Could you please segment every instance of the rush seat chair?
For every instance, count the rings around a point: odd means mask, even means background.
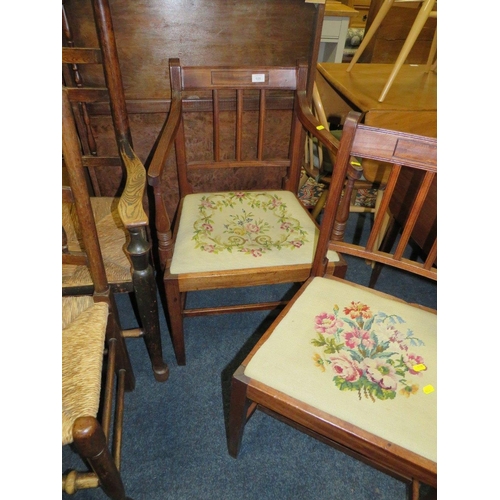
[[[101,246],[108,282],[115,293],[126,293],[131,295],[136,304],[139,328],[127,330],[127,337],[143,337],[150,358],[155,379],[164,382],[168,377],[168,368],[163,359],[155,271],[152,265],[148,215],[144,211],[143,197],[147,184],[145,170],[140,160],[134,152],[110,8],[108,0],[91,0],[99,47],[80,47],[75,43],[63,3],[63,32],[66,45],[62,48],[63,80],[73,113],[81,154],[81,164],[84,169]],[[86,264],[69,264],[66,260],[63,264],[62,282],[63,293],[68,295],[91,291],[93,284]],[[107,108],[116,142],[116,153],[113,157],[103,152],[95,136],[95,117],[103,113],[92,111],[94,107]],[[124,184],[128,183],[127,189],[134,189],[133,197],[140,201],[131,205],[127,211],[118,212],[119,203],[125,202],[120,190],[114,196],[103,196],[99,180],[106,176],[105,172],[110,172],[109,177],[118,174]],[[78,226],[75,222],[74,208],[71,204],[63,203],[63,219],[66,224],[67,244],[77,250],[81,241]]]
[[[82,460],[81,466],[64,471],[62,478],[62,490],[71,495],[81,489],[100,487],[108,497],[114,500],[126,500],[120,469],[125,392],[134,390],[135,379],[117,312],[114,296],[106,277],[106,273],[83,171],[78,165],[81,160],[78,140],[68,99],[63,89],[63,153],[67,167],[69,185],[63,188],[63,199],[70,200],[75,204],[85,253],[66,248],[63,252],[63,259],[73,262],[84,262],[88,267],[93,285],[91,294],[62,295],[62,446],[72,446]]]

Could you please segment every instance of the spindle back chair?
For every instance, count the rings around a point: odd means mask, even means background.
[[[285,67],[183,67],[178,59],[170,59],[171,106],[168,117],[157,143],[148,171],[149,183],[154,189],[158,250],[162,267],[171,334],[178,364],[185,364],[183,318],[195,315],[270,309],[283,306],[282,300],[244,304],[219,304],[203,308],[185,308],[187,291],[222,289],[286,283],[303,282],[309,275],[319,227],[296,197],[304,148],[305,131],[302,122],[310,118],[298,112],[299,98],[306,102],[307,66]],[[173,186],[165,180],[170,154],[174,150],[180,200],[173,231],[165,203],[166,197],[176,194]],[[330,253],[329,271],[341,275],[345,267],[338,255]],[[212,191],[214,178],[224,185],[224,190]]]
[[[325,210],[311,276],[259,341],[233,375],[228,423],[228,448],[231,455],[236,458],[240,450],[245,425],[255,410],[259,409],[367,463],[411,484],[412,499],[418,499],[421,483],[437,488],[437,312],[326,273],[327,249],[378,262],[436,281],[436,241],[425,260],[413,261],[411,252],[405,252],[414,226],[437,173],[437,143],[436,139],[360,125],[360,113],[351,112],[346,119]],[[349,199],[342,195],[346,176],[354,180],[360,173],[349,164],[351,156],[388,162],[392,167],[380,208],[367,239],[357,244],[342,241],[346,222],[339,207],[348,215]],[[408,214],[398,242],[390,251],[379,250],[375,244],[385,210],[389,207],[402,168],[419,174],[417,194],[406,200]]]

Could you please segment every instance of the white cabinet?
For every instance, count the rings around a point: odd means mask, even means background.
[[[318,62],[333,62],[338,63],[342,62],[342,57],[348,30],[349,22],[350,17],[324,17],[321,39],[318,57]]]
[[[333,62],[338,63],[342,62],[343,51],[346,43],[347,31],[349,26],[350,18],[359,13],[354,9],[336,1],[331,2],[327,1],[325,11],[318,57],[318,62]]]

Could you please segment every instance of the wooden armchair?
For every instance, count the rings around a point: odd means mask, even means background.
[[[232,380],[228,432],[228,451],[234,458],[239,454],[245,425],[255,410],[259,409],[357,458],[410,483],[413,499],[418,498],[420,482],[437,488],[436,438],[437,430],[437,345],[436,312],[360,285],[326,274],[327,249],[394,266],[399,269],[435,280],[438,275],[433,263],[436,258],[436,241],[426,261],[413,261],[405,251],[412,231],[437,172],[437,143],[435,139],[359,125],[360,114],[351,112],[346,119],[325,210],[311,276],[236,371]],[[375,159],[393,164],[378,214],[367,241],[359,245],[342,242],[342,236],[346,221],[338,209],[345,178],[357,175],[348,163],[351,156]],[[382,225],[382,218],[391,201],[400,171],[408,169],[419,178],[415,196],[405,200],[408,212],[399,240],[393,249],[385,252],[377,249],[375,242]],[[345,196],[341,205],[349,205]]]
[[[126,500],[126,495],[120,473],[120,464],[125,391],[132,391],[135,386],[135,380],[118,316],[112,290],[107,281],[105,268],[83,170],[78,164],[81,160],[79,152],[79,144],[68,99],[63,90],[63,154],[66,160],[69,185],[63,189],[63,198],[72,200],[76,205],[75,215],[79,221],[85,254],[67,249],[63,255],[64,259],[73,263],[84,262],[88,269],[93,285],[90,295],[62,296],[62,445],[73,445],[83,461],[81,470],[68,470],[62,477],[62,489],[70,495],[81,489],[101,487],[108,497],[114,500]]]
[[[171,332],[177,363],[185,365],[185,351],[183,321],[186,316],[268,309],[283,306],[283,301],[189,309],[185,307],[187,292],[196,290],[225,289],[270,284],[303,282],[309,275],[319,230],[317,224],[298,200],[297,192],[305,138],[302,120],[307,121],[308,117],[298,114],[299,98],[306,102],[307,66],[289,67],[181,67],[179,59],[170,59],[171,105],[169,115],[157,143],[148,171],[149,183],[154,189],[157,235]],[[166,204],[167,197],[176,195],[175,189],[167,181],[166,166],[174,146],[180,198],[173,232]],[[343,260],[332,251],[328,271],[341,276],[345,269]],[[214,178],[224,185],[224,191],[213,191]]]
[[[91,201],[104,261],[108,282],[115,293],[132,293],[136,303],[140,328],[127,331],[127,337],[143,337],[150,357],[155,378],[159,381],[165,381],[168,377],[168,367],[163,361],[155,274],[152,264],[148,217],[143,208],[143,200],[146,183],[145,169],[133,149],[117,50],[114,35],[110,8],[107,0],[91,0],[100,48],[88,48],[76,47],[72,39],[72,33],[63,7],[63,31],[68,46],[62,48],[63,74],[66,95],[72,109],[79,142],[80,159],[77,164],[85,169],[86,182],[92,195]],[[92,107],[107,107],[110,113],[117,143],[117,157],[99,153],[92,123]],[[62,273],[63,294],[85,293],[92,290],[93,283],[86,263],[70,263],[64,259]],[[75,207],[63,201],[63,221],[65,225],[65,246],[81,251],[81,235],[75,216]],[[121,196],[102,196],[99,180],[104,170],[109,169],[115,173],[117,168],[123,172],[125,191]],[[101,85],[85,84],[85,74],[94,84],[98,77],[91,78],[101,68]]]

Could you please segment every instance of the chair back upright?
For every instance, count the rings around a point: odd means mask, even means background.
[[[62,93],[62,148],[64,167],[64,171],[67,176],[67,183],[63,181],[62,192],[62,203],[72,203],[75,207],[83,245],[79,251],[73,251],[67,244],[67,238],[64,223],[62,229],[63,233],[62,260],[63,265],[87,265],[92,279],[94,290],[97,294],[103,294],[109,291],[109,287],[95,222],[83,166],[79,139],[76,128],[67,89],[63,88]]]
[[[112,190],[108,177],[119,177],[120,169],[124,167],[120,156],[126,145],[133,147],[123,85],[110,8],[108,0],[91,0],[97,37],[99,43],[99,47],[84,47],[76,46],[72,29],[63,4],[62,9],[63,39],[66,45],[62,47],[63,84],[67,87],[69,100],[72,104],[76,124],[83,151],[82,160],[84,165],[88,170],[93,191],[95,196],[102,196],[106,190]],[[120,154],[110,154],[105,150],[105,145],[101,147],[96,137],[96,126],[94,122],[99,115],[101,120],[103,115],[111,115],[115,138]],[[103,168],[110,169],[114,174],[105,176],[101,173]]]
[[[398,268],[437,281],[437,236],[431,242],[425,259],[414,257],[410,247],[412,233],[419,219],[423,215],[426,204],[436,202],[429,195],[431,188],[437,177],[437,139],[395,131],[366,126],[359,123],[361,117],[360,113],[350,112],[345,122],[336,164],[322,222],[320,235],[313,268],[313,275],[323,275],[325,271],[326,253],[328,249]],[[387,163],[390,169],[390,173],[380,206],[375,218],[367,240],[356,244],[342,241],[349,212],[344,206],[350,201],[341,196],[346,177],[354,179],[359,175],[359,171],[351,164],[353,156],[360,159],[370,159]],[[391,249],[379,249],[377,243],[379,234],[383,226],[384,213],[390,213],[396,203],[404,207],[404,220],[399,220],[400,227],[400,236]],[[400,181],[403,177],[410,178],[416,188],[402,193]]]
[[[62,202],[74,204],[82,242],[81,248],[76,251],[65,245],[65,229],[63,224],[62,264],[77,265],[85,264],[88,268],[93,284],[92,294],[96,302],[106,302],[109,307],[107,338],[116,338],[120,339],[118,351],[119,364],[126,367],[127,379],[127,389],[131,390],[135,385],[135,380],[127,351],[123,344],[120,322],[113,293],[107,278],[100,244],[83,167],[81,156],[80,144],[72,111],[66,88],[62,88],[62,147],[63,159],[68,179],[67,185],[62,185]],[[63,295],[83,295],[77,292]]]

